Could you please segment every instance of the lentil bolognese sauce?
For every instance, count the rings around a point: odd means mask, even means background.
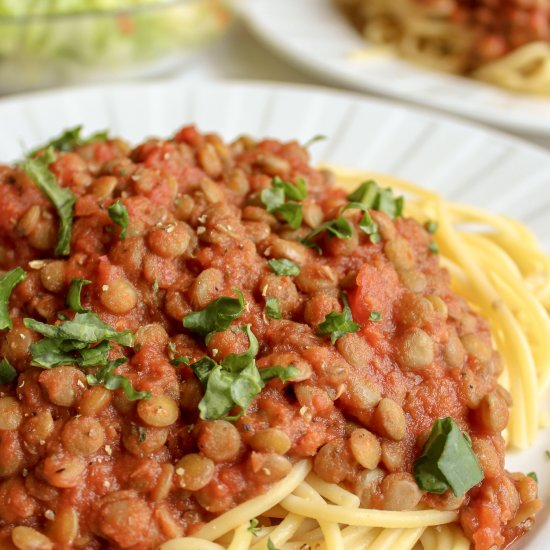
[[[19,167],[0,166],[0,268],[0,326],[3,330],[0,370],[0,545],[26,550],[117,548],[149,549],[175,538],[198,535],[210,520],[270,490],[300,465],[304,478],[312,463],[311,486],[322,492],[337,484],[363,508],[381,510],[397,517],[404,511],[435,510],[441,519],[424,525],[458,523],[476,549],[503,548],[529,528],[539,504],[536,480],[504,469],[505,444],[501,432],[507,426],[510,396],[496,381],[502,368],[486,322],[450,289],[449,275],[441,266],[428,228],[402,216],[403,199],[367,180],[350,195],[335,186],[331,173],[310,167],[307,149],[297,144],[242,137],[227,145],[218,137],[186,126],[168,141],[150,140],[132,149],[123,141],[98,134],[85,141],[76,127],[33,154]],[[251,521],[249,534],[280,522],[284,513]]]

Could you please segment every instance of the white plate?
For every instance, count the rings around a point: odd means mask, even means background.
[[[318,134],[329,136],[326,141],[316,143],[312,148],[314,160],[391,173],[438,190],[446,196],[517,217],[533,228],[550,250],[550,153],[515,139],[447,118],[393,105],[383,101],[362,99],[352,95],[305,87],[290,87],[245,83],[173,83],[106,86],[69,89],[0,101],[0,162],[15,160],[28,150],[42,143],[65,128],[82,123],[88,132],[105,129],[136,142],[147,136],[170,136],[179,127],[193,122],[206,131],[216,131],[228,140],[244,133],[259,137],[269,136],[281,139],[297,139],[303,142]],[[544,450],[550,447],[550,429],[540,435],[536,447],[522,453],[509,453],[508,468],[538,472],[543,499],[550,500],[550,461],[545,458]],[[547,510],[539,514],[537,527],[525,542],[531,550],[546,550],[550,531]]]
[[[360,36],[335,7],[332,0],[242,0],[242,10],[252,31],[266,43],[290,60],[322,77],[329,82],[419,103],[465,116],[522,133],[550,137],[550,98],[545,98],[516,94],[470,79],[431,71],[389,56],[358,60],[351,59],[353,53],[365,49],[365,44]]]

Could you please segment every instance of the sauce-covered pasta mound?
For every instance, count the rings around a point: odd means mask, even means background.
[[[360,497],[362,507],[396,511],[431,509],[457,511],[456,519],[477,549],[502,548],[530,527],[539,502],[534,479],[505,471],[503,429],[507,426],[510,396],[496,381],[502,369],[485,321],[450,290],[449,274],[441,268],[431,234],[438,228],[402,217],[403,200],[368,180],[349,195],[334,186],[333,175],[310,167],[307,150],[296,143],[241,138],[227,145],[219,137],[186,126],[171,141],[150,140],[133,149],[121,141],[99,134],[85,140],[75,128],[31,155],[19,167],[0,166],[0,326],[2,333],[0,373],[0,538],[22,550],[76,548],[155,548],[167,540],[196,533],[207,521],[262,493],[287,475],[301,459],[312,459],[313,471],[322,481],[342,486]]]

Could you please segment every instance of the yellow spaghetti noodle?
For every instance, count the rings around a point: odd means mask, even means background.
[[[478,79],[512,90],[536,94],[550,94],[550,43],[539,40],[527,43],[493,61],[471,68],[470,60],[478,45],[479,33],[465,22],[456,22],[453,16],[454,3],[421,2],[417,0],[336,0],[340,5],[350,12],[351,17],[371,44],[385,48],[389,47],[400,56],[425,66],[443,71],[470,75]]]
[[[505,362],[503,381],[515,401],[511,411],[508,439],[510,445],[522,448],[532,445],[539,426],[538,398],[550,383],[550,258],[540,247],[534,235],[520,223],[482,210],[446,201],[437,194],[389,176],[324,165],[334,173],[341,188],[352,190],[359,182],[371,179],[406,194],[406,214],[422,222],[434,220],[440,225],[434,237],[442,253],[442,263],[450,270],[454,288],[488,319],[498,348]],[[457,524],[458,512],[431,510],[394,511],[361,509],[358,497],[345,489],[321,480],[313,473],[309,461],[300,461],[286,478],[274,485],[269,492],[244,503],[218,517],[199,530],[194,536],[175,539],[164,544],[161,550],[267,550],[269,541],[278,550],[298,550],[305,547],[315,550],[409,550],[415,548],[426,550],[468,550],[470,543]],[[262,528],[254,536],[248,528],[251,518],[260,517],[269,522],[274,520],[276,525]],[[231,534],[229,546],[219,544]]]

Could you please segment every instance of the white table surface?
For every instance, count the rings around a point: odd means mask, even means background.
[[[323,86],[335,89],[342,89],[340,86],[298,69],[270,50],[254,37],[242,22],[237,22],[226,37],[199,55],[179,73],[175,78],[187,79],[196,81],[208,78],[257,80]],[[520,134],[515,134],[531,142],[550,149],[550,138]],[[392,102],[404,104],[396,100]]]

